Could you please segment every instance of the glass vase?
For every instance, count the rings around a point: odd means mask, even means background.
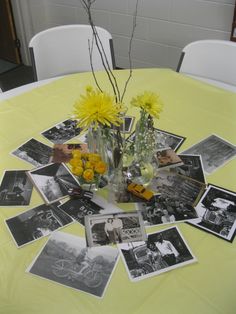
[[[154,173],[152,162],[156,147],[156,141],[153,124],[153,119],[148,113],[141,109],[140,118],[136,124],[135,132],[135,136],[133,148],[134,156],[132,163],[128,166],[128,177],[132,182],[146,186],[149,184],[153,177]]]
[[[119,180],[122,170],[122,156],[123,140],[121,136],[120,131],[109,127],[99,126],[96,129],[92,128],[88,130],[87,137],[88,148],[90,152],[99,154],[102,160],[106,163],[107,169],[106,174],[103,175],[103,180],[104,178],[109,186],[113,186],[117,184]]]

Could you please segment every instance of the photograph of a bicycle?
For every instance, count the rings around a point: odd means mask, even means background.
[[[48,241],[27,271],[32,274],[42,277],[68,287],[88,293],[101,298],[104,294],[116,265],[119,257],[118,249],[110,246],[99,247],[95,248],[87,248],[85,239],[83,238],[62,232],[54,232]]]

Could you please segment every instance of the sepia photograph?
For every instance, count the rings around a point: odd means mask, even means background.
[[[25,272],[47,279],[61,285],[84,292],[99,298],[102,298],[107,288],[119,258],[119,254],[118,249],[109,246],[96,248],[87,248],[84,238],[61,232],[54,232],[51,236],[46,244],[38,255]]]
[[[207,174],[210,174],[217,170],[220,166],[221,167],[236,156],[236,147],[222,138],[214,134],[213,134],[199,142],[183,152],[181,153],[184,154],[197,155],[201,155],[203,164],[204,170]]]
[[[193,207],[197,203],[203,193],[205,189],[205,185],[201,182],[197,181],[185,176],[166,170],[162,170],[157,172],[159,173],[154,177],[148,187],[156,194],[160,194],[163,198],[170,198],[182,202],[186,204],[191,204]]]
[[[4,173],[0,186],[0,206],[24,206],[29,205],[32,193],[33,187],[33,186],[26,173],[26,170],[6,170]]]
[[[179,156],[181,159],[183,163],[183,165],[175,167],[176,168],[171,169],[171,171],[178,173],[178,174],[186,176],[203,183],[206,183],[206,181],[203,168],[202,159],[200,155],[191,155],[179,154]]]
[[[90,215],[104,214],[115,213],[119,211],[121,211],[121,209],[116,206],[112,203],[109,202],[105,199],[95,194],[94,195],[92,199],[86,198],[88,197],[83,197],[76,199],[70,199],[64,203],[60,205],[58,207],[75,220],[77,221],[84,226],[85,225],[84,218],[85,216]]]
[[[142,241],[138,242],[117,244],[121,254],[121,256],[131,281],[136,281],[144,279],[181,267],[188,265],[197,261],[177,227],[170,227],[172,228],[165,229],[158,232],[148,234],[147,241]]]
[[[52,155],[52,148],[33,138],[23,144],[11,153],[13,155],[37,167],[48,164]]]
[[[226,190],[222,188],[211,185],[209,185],[206,191],[199,202],[196,207],[195,207],[199,217],[198,219],[190,222],[192,226],[193,225],[217,236],[230,242],[232,242],[235,236],[236,224],[236,193]]]
[[[14,240],[15,244],[19,247],[25,245],[50,234],[54,231],[69,224],[73,222],[72,218],[66,214],[58,208],[58,204],[49,205],[43,204],[41,205],[26,211],[20,214],[5,220],[5,222]]]
[[[80,153],[84,153],[88,152],[88,149],[87,144],[81,143],[69,143],[67,144],[54,144],[53,149],[52,155],[51,162],[56,163],[66,163],[70,161],[73,157],[73,156],[72,152],[76,153],[76,152]]]
[[[64,121],[59,123],[52,127],[42,132],[41,135],[48,139],[51,142],[55,144],[61,144],[77,136],[81,133],[82,129],[77,126],[78,122],[76,120],[68,119]]]
[[[31,171],[28,171],[28,175],[31,179],[34,185],[47,204],[49,204],[59,200],[69,195],[69,191],[72,189],[76,189],[80,186],[75,178],[69,170],[64,164],[57,163],[53,163],[46,166],[41,167]]]
[[[166,169],[179,166],[183,164],[182,160],[181,160],[180,156],[177,155],[173,149],[169,148],[165,149],[160,149],[156,152],[154,157],[152,161],[155,167],[155,168],[162,169]]]
[[[168,224],[177,222],[190,221],[197,219],[198,215],[195,209],[191,203],[186,202],[176,199],[169,197],[164,197],[160,195],[155,195],[149,202],[139,203],[136,204],[136,209],[141,212],[145,227],[164,224]]]
[[[108,214],[101,215],[87,216],[85,218],[85,222],[86,238],[89,246],[99,246],[127,242],[146,240],[146,234],[141,214],[138,212],[124,212],[120,213]]]

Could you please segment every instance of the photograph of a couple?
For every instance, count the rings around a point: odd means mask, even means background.
[[[114,244],[126,242],[146,240],[146,235],[141,215],[139,212],[127,212],[125,213],[118,213],[102,215],[85,216],[85,225],[88,244],[90,246],[97,246],[110,244]]]

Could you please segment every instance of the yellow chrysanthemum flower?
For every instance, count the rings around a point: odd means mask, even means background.
[[[132,97],[131,104],[132,106],[138,107],[142,109],[152,116],[152,117],[159,118],[160,113],[163,109],[163,105],[162,100],[161,100],[159,95],[155,93],[146,91],[144,93],[133,98]]]
[[[112,123],[118,127],[122,122],[120,115],[123,109],[122,105],[116,103],[114,97],[110,96],[108,93],[97,90],[93,90],[91,87],[87,87],[86,95],[81,95],[79,100],[75,103],[74,108],[74,117],[79,120],[78,125],[79,127],[87,129],[91,126],[95,128],[100,124],[105,125],[110,127]]]

